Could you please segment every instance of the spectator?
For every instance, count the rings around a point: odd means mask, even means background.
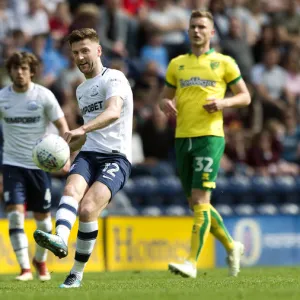
[[[28,51],[33,53],[42,60],[43,72],[43,84],[47,87],[51,87],[54,83],[56,81],[57,77],[62,69],[66,67],[68,63],[67,59],[62,56],[60,52],[55,49],[51,48],[50,49],[46,47],[47,39],[45,35],[40,35],[33,36]]]
[[[300,165],[300,129],[298,125],[297,124],[297,119],[296,114],[294,110],[290,110],[285,113],[284,125],[285,123],[285,133],[282,138],[283,149],[282,158],[289,162],[294,163]]]
[[[254,59],[256,63],[260,63],[263,61],[265,53],[272,48],[275,48],[279,46],[279,42],[277,37],[276,34],[276,30],[274,26],[272,25],[266,25],[261,28],[261,34],[259,39],[258,40],[252,48]]]
[[[21,28],[20,28],[26,35],[28,40],[33,36],[35,35],[48,34],[50,29],[49,26],[49,19],[47,14],[43,7],[41,0],[28,0],[28,12],[22,17],[22,21],[20,23]]]
[[[85,4],[80,4],[76,10],[74,16],[69,28],[69,32],[70,32],[76,29],[85,28],[92,28],[96,30],[98,29],[99,21],[99,7],[95,4],[87,3]],[[101,43],[102,45],[102,40]]]
[[[49,16],[55,15],[57,10],[57,6],[65,2],[66,4],[65,0],[42,0],[42,3],[45,9]]]
[[[145,0],[123,0],[123,4],[122,4],[125,11],[131,15],[135,15],[138,14],[139,10],[145,6],[146,5]]]
[[[299,165],[292,161],[285,159],[284,148],[284,142],[290,143],[287,141],[285,141],[285,135],[287,131],[283,123],[282,123],[277,120],[270,120],[266,125],[266,129],[271,134],[272,149],[276,151],[279,155],[278,164],[278,171],[281,173],[278,175],[290,175],[297,176],[299,173]],[[297,129],[292,127],[294,127],[295,118],[293,116],[293,110],[289,110],[291,113],[286,113],[286,118],[291,117],[291,121],[286,123],[288,128],[289,128],[291,136],[291,140],[296,137],[291,135],[297,135],[297,133],[293,130]]]
[[[261,0],[252,0],[247,3],[248,8],[252,15],[252,17],[250,21],[251,22],[251,26],[253,30],[257,36],[258,38],[261,34],[261,31],[264,26],[268,25],[271,21],[269,16],[265,12],[265,6],[262,2]]]
[[[265,176],[275,175],[279,175],[277,165],[278,160],[279,162],[279,153],[274,149],[272,149],[272,141],[270,133],[266,131],[262,131],[254,136],[252,143],[248,151],[247,156],[247,161],[249,165],[253,168],[256,175]]]
[[[0,0],[0,38],[1,44],[5,41],[13,29],[15,29],[17,24],[16,23],[16,17],[12,10],[8,9],[7,0]]]
[[[280,57],[279,51],[276,47],[265,51],[263,63],[255,65],[252,70],[251,79],[252,83],[256,89],[257,95],[262,103],[263,107],[263,118],[265,122],[271,118],[276,118],[282,120],[283,116],[283,112],[288,108],[288,102],[292,100],[286,88],[287,80],[287,73],[283,68],[278,65]]]
[[[219,43],[220,41],[221,40],[227,36],[229,32],[229,20],[228,15],[226,15],[225,9],[226,5],[225,4],[225,0],[217,0],[213,1],[210,1],[209,4],[209,12],[210,10],[214,17],[215,33],[216,31],[214,38],[213,36],[212,42],[214,45]]]
[[[229,33],[227,37],[221,42],[221,46],[223,50],[223,53],[233,57],[236,61],[241,71],[241,73],[245,81],[248,82],[250,81],[250,71],[253,65],[254,65],[254,61],[250,46],[249,45],[243,36],[243,30],[241,21],[236,17],[231,17],[229,25]]]
[[[163,35],[163,43],[166,47],[168,52],[169,58],[171,59],[180,54],[188,52],[188,46],[186,43],[185,31],[187,30],[188,26],[188,17],[185,10],[182,8],[173,4],[171,0],[160,0],[154,9],[150,9],[146,23],[150,31],[155,30],[160,31]]]
[[[120,0],[106,0],[104,7],[102,7],[100,14],[100,18],[99,31],[100,39],[104,54],[110,57],[125,57],[129,55],[126,49],[128,33],[129,29],[129,18],[123,12],[121,8],[121,4]]]
[[[281,42],[291,44],[295,44],[300,45],[300,16],[297,11],[297,0],[286,0],[287,6],[286,10],[280,11],[282,12],[277,13],[274,19],[274,22],[277,26],[277,31]]]
[[[57,5],[55,14],[51,17],[49,22],[50,26],[51,35],[53,39],[57,40],[61,40],[63,37],[67,35],[69,31],[69,27],[71,24],[72,18],[70,12],[68,3],[64,2],[61,2],[57,4]]]
[[[174,173],[174,171],[171,165],[168,161],[169,160],[171,151],[173,147],[174,139],[174,129],[169,126],[167,117],[163,114],[156,105],[154,108],[152,117],[143,125],[139,131],[143,144],[143,148],[145,159],[144,164],[146,164],[152,168],[152,173],[157,176],[160,175],[170,175]]]
[[[286,89],[289,93],[291,97],[291,104],[299,114],[300,112],[300,57],[299,53],[297,49],[294,50],[296,51],[290,51],[288,55],[286,55],[284,62],[286,63],[284,64],[287,72]]]
[[[247,147],[249,143],[248,138],[244,129],[242,128],[232,128],[226,130],[226,141],[224,154],[224,159],[221,160],[221,166],[227,173],[236,174],[241,174],[249,176],[253,174],[253,169],[247,165]]]
[[[255,26],[255,22],[254,18],[248,8],[244,6],[243,0],[232,0],[231,2],[231,6],[228,10],[228,15],[231,17],[235,17],[239,19],[242,33],[242,37],[246,40],[249,45],[253,45],[258,37],[258,33],[257,26]]]
[[[16,29],[11,32],[12,46],[14,48],[17,50],[20,50],[25,48],[26,46],[26,39],[25,35],[23,31],[19,29]]]
[[[168,53],[165,47],[163,46],[162,37],[161,33],[158,31],[152,31],[148,36],[148,43],[144,46],[142,47],[141,52],[141,56],[140,54],[141,59],[147,63],[152,61],[156,62],[159,68],[159,72],[161,76],[165,76],[164,75],[166,71],[169,59],[168,58]]]

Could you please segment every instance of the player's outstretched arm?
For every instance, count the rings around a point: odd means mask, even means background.
[[[105,110],[99,115],[94,119],[88,122],[82,126],[74,130],[68,131],[64,134],[64,138],[69,144],[72,140],[76,141],[78,137],[84,136],[88,133],[96,130],[101,129],[106,127],[120,118],[123,103],[123,99],[119,96],[111,96],[106,102]]]
[[[107,100],[106,103],[105,110],[99,115],[94,119],[88,122],[82,126],[83,129],[85,133],[91,132],[96,130],[101,129],[106,127],[120,118],[120,116],[123,104],[123,99],[119,96],[113,96]]]

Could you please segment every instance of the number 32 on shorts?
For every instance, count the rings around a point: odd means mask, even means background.
[[[213,164],[213,159],[210,157],[196,157],[195,160],[196,160],[196,164],[195,171],[198,172],[202,172],[209,173],[213,172],[213,169],[211,168]]]

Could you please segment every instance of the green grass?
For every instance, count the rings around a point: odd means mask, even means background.
[[[13,275],[0,275],[0,299],[20,299],[25,300],[30,299],[73,300],[88,300],[95,299],[99,300],[108,299],[140,299],[144,300],[165,299],[170,299],[174,300],[179,299],[212,299],[233,300],[238,299],[243,300],[300,299],[300,268],[295,268],[283,267],[281,268],[252,268],[244,269],[238,278],[231,278],[227,277],[227,270],[223,269],[217,269],[205,271],[199,270],[197,280],[189,279],[185,279],[166,272],[127,272],[105,273],[86,273],[84,279],[82,288],[76,289],[59,289],[58,286],[65,278],[65,274],[52,274],[53,279],[49,282],[42,283],[36,280],[29,282],[16,282]]]

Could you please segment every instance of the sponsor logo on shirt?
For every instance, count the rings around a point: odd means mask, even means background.
[[[101,110],[103,106],[103,101],[99,101],[94,103],[93,103],[82,108],[81,110],[81,114],[84,115],[88,112],[91,112]]]
[[[6,123],[11,124],[15,124],[19,123],[26,124],[35,123],[39,122],[41,118],[40,116],[35,116],[37,117],[5,117],[4,119]]]
[[[216,85],[216,81],[202,79],[198,77],[193,77],[187,80],[180,79],[180,84],[181,88],[192,86],[197,86],[208,87],[210,86],[215,87]]]

